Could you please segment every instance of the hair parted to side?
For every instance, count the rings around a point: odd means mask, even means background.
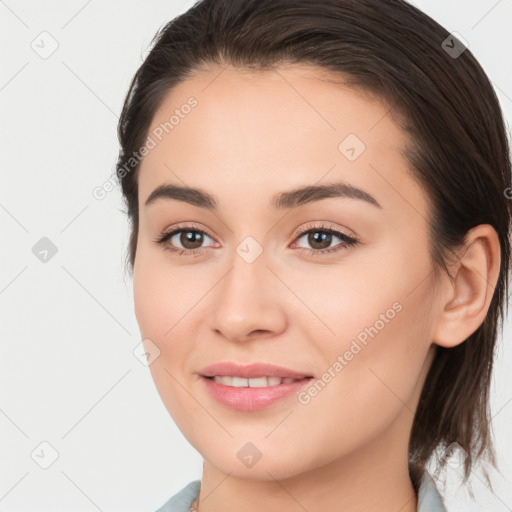
[[[511,184],[511,163],[506,129],[499,103],[489,79],[468,49],[455,59],[441,45],[450,33],[424,13],[402,0],[202,0],[160,29],[153,39],[151,50],[133,78],[124,103],[118,127],[120,149],[117,170],[131,225],[128,259],[132,273],[136,254],[138,230],[138,163],[126,172],[131,155],[145,143],[153,116],[169,90],[198,71],[218,66],[219,72],[228,64],[241,69],[268,70],[287,64],[308,64],[329,72],[330,76],[376,97],[389,106],[391,115],[410,136],[414,144],[405,151],[412,175],[424,189],[431,203],[430,232],[431,259],[435,272],[448,271],[446,264],[452,251],[463,244],[467,231],[480,224],[490,224],[496,229],[501,247],[501,269],[489,310],[483,323],[464,343],[449,349],[439,346],[422,392],[413,425],[409,447],[411,466],[422,471],[432,458],[456,441],[465,451],[464,478],[466,483],[477,460],[497,467],[490,420],[489,395],[498,325],[507,307],[510,254],[510,205],[505,192]],[[416,487],[419,474],[415,468],[410,474]],[[447,463],[440,457],[438,469]]]

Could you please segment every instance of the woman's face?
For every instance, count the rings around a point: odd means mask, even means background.
[[[294,476],[338,460],[362,465],[387,454],[406,465],[408,439],[421,387],[432,358],[437,306],[428,242],[428,199],[409,173],[408,164],[401,153],[409,139],[392,121],[385,105],[328,81],[314,68],[295,66],[256,74],[231,68],[206,70],[171,90],[153,119],[138,182],[140,219],[134,274],[135,313],[150,359],[150,370],[164,404],[184,435],[209,463],[226,474],[264,480]],[[207,366],[226,362],[241,366],[257,363],[276,365],[313,378],[272,388],[262,379],[251,383],[265,387],[240,390],[203,377]],[[202,202],[198,193],[171,192],[145,204],[152,191],[163,185],[198,189],[212,198]],[[303,193],[294,190],[345,183],[330,191],[319,189]],[[155,241],[177,229],[183,229],[159,244]],[[268,395],[284,393],[278,400],[267,401]],[[222,395],[218,401],[210,391],[214,388]]]

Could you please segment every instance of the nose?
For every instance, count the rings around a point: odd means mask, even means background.
[[[276,275],[278,274],[264,252],[253,261],[248,262],[236,252],[230,261],[231,267],[214,290],[212,312],[212,328],[228,340],[240,342],[258,338],[275,336],[285,330],[287,325],[286,304],[288,290]]]

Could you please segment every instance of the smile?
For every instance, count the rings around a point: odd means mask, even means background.
[[[270,387],[291,383],[303,379],[284,378],[271,376],[267,377],[249,378],[245,378],[233,376],[215,376],[209,378],[213,379],[216,383],[232,387],[249,387],[253,388]]]

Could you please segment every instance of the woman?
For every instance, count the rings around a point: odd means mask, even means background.
[[[128,262],[133,272],[135,311],[159,395],[182,433],[204,458],[203,475],[166,502],[159,511],[221,511],[364,510],[426,512],[445,510],[442,498],[426,468],[435,458],[441,469],[452,454],[460,457],[466,481],[477,460],[497,466],[490,437],[489,392],[494,348],[508,290],[510,209],[507,197],[511,178],[509,148],[499,103],[485,74],[464,44],[419,10],[400,0],[203,0],[169,23],[156,35],[152,49],[132,80],[119,123],[120,153],[117,168],[132,227]]]

